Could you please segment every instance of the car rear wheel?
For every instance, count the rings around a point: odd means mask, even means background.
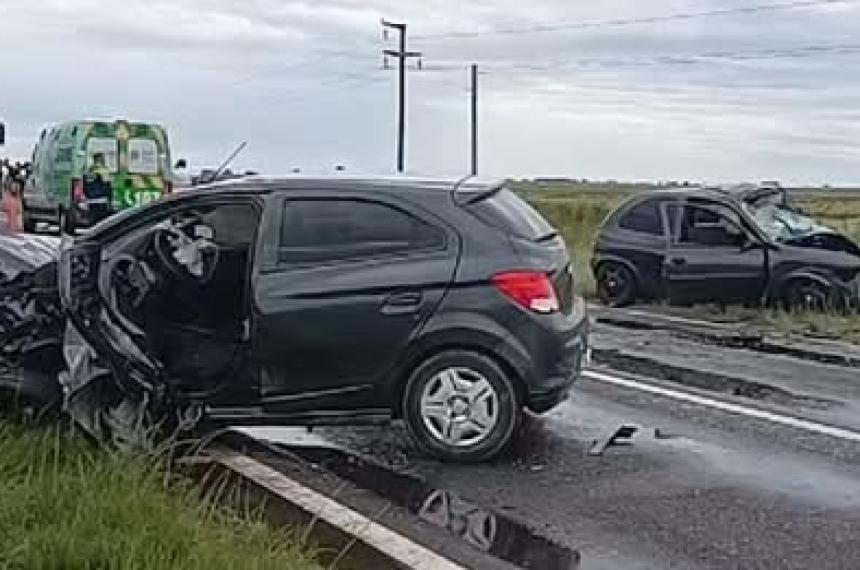
[[[792,311],[815,311],[820,312],[831,308],[832,302],[829,289],[824,285],[816,281],[809,279],[798,279],[790,283],[786,288],[783,301],[786,309]]]
[[[606,305],[612,307],[620,307],[630,304],[634,299],[636,291],[636,285],[634,276],[631,270],[622,264],[613,262],[607,262],[600,265],[597,272],[597,291],[599,299]]]
[[[447,461],[476,462],[490,459],[505,448],[514,433],[522,412],[522,406],[511,379],[491,358],[475,352],[458,350],[443,352],[429,359],[415,370],[407,385],[403,402],[404,416],[410,433],[422,451]]]

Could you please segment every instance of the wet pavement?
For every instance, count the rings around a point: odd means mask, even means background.
[[[571,399],[545,417],[527,419],[510,453],[490,465],[448,465],[419,456],[401,427],[319,429],[309,437],[293,429],[258,434],[309,447],[298,455],[406,508],[415,517],[440,517],[451,539],[493,555],[491,528],[515,528],[511,533],[551,558],[553,552],[572,553],[568,563],[580,568],[855,568],[860,553],[860,445],[826,436],[583,378]],[[626,435],[594,456],[588,452],[621,426],[629,426]],[[503,554],[526,549],[495,548],[512,566],[556,568]],[[363,467],[365,461],[386,467],[391,476]],[[343,451],[331,452],[331,446],[364,459],[344,459]],[[742,396],[724,396],[740,403],[748,400]]]
[[[591,339],[595,349],[595,360],[614,369],[639,374],[689,387],[744,397],[756,405],[777,409],[830,424],[860,429],[860,368],[816,362],[808,359],[763,352],[753,349],[716,346],[694,340],[670,330],[640,330],[600,323],[593,330]]]
[[[452,539],[461,541],[500,560],[520,567],[547,570],[567,570],[579,567],[580,553],[575,549],[560,545],[532,531],[526,526],[502,514],[484,508],[450,491],[436,488],[418,476],[397,472],[344,450],[326,447],[284,446],[284,450],[361,487],[369,490],[403,508],[420,519],[447,531]]]

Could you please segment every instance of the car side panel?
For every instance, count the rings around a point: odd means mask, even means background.
[[[836,251],[787,245],[780,245],[771,253],[772,265],[772,277],[767,290],[767,297],[771,302],[779,300],[789,283],[796,279],[810,279],[830,288],[836,293],[843,294],[851,298],[857,298],[855,283],[860,277],[860,257],[847,252]]]
[[[267,413],[290,414],[310,410],[340,410],[378,406],[380,399],[390,402],[390,394],[383,388],[400,353],[434,312],[453,278],[459,251],[459,241],[453,233],[443,249],[320,264],[278,264],[276,252],[263,252],[269,266],[261,271],[256,283],[255,356],[261,367],[263,400]],[[361,198],[394,205],[416,214],[415,210],[386,196],[367,194]],[[318,199],[343,197],[336,193],[314,192],[310,196]],[[270,226],[267,232],[270,247],[278,238],[278,232]],[[290,193],[290,200],[302,198],[297,193]],[[270,204],[269,210],[281,210],[277,204]]]
[[[619,228],[611,228],[600,234],[593,264],[595,272],[601,263],[612,261],[620,263],[632,268],[635,277],[637,281],[637,298],[662,298],[665,294],[663,269],[667,254],[668,240],[664,237],[630,231]]]

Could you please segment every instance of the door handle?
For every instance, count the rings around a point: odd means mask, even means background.
[[[393,293],[386,297],[381,308],[381,313],[389,315],[412,313],[417,312],[421,305],[423,297],[421,293],[417,291],[407,291],[401,292]]]
[[[673,257],[675,258],[671,258],[671,261],[672,265],[677,266],[682,266],[686,264],[686,260],[685,258],[677,257]]]

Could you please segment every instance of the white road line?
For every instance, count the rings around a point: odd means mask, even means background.
[[[413,541],[405,536],[372,520],[344,505],[247,456],[232,451],[222,450],[211,450],[209,454],[211,458],[276,495],[348,534],[357,536],[361,541],[407,568],[422,570],[466,570],[462,566]]]
[[[860,442],[860,432],[799,418],[701,396],[696,394],[655,385],[650,383],[633,380],[591,370],[585,370],[582,374],[587,378],[597,381],[611,384],[709,407],[734,414],[742,415],[824,435],[854,442]]]

